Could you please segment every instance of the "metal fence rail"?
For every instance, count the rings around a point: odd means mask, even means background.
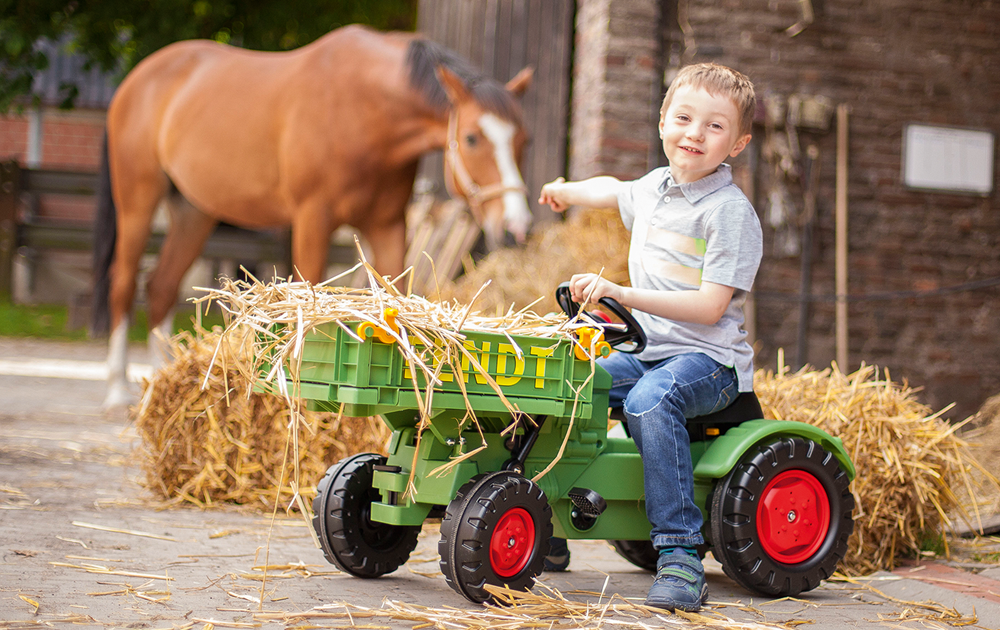
[[[0,301],[12,298],[12,275],[14,258],[22,247],[32,250],[92,251],[95,240],[93,226],[88,222],[49,219],[36,216],[37,200],[40,195],[55,194],[95,197],[99,174],[92,172],[23,168],[15,162],[5,162],[0,165]],[[286,229],[268,230],[249,230],[223,224],[218,226],[203,250],[202,257],[208,259],[282,263],[290,267],[291,255],[290,231]],[[354,264],[357,254],[353,246],[331,244],[328,259],[329,264]],[[146,253],[158,254],[164,239],[164,234],[153,233],[146,246]]]

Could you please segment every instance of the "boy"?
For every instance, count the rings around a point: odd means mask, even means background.
[[[628,183],[606,175],[572,183],[559,178],[543,186],[539,201],[560,213],[572,205],[618,208],[631,236],[629,255],[630,287],[619,286],[591,273],[573,275],[569,284],[575,301],[610,296],[629,308],[648,335],[647,349],[637,355],[615,353],[599,362],[612,376],[611,407],[623,406],[628,426],[643,460],[646,505],[653,545],[659,551],[658,570],[645,604],[673,610],[698,611],[707,595],[704,570],[694,547],[703,543],[702,517],[693,495],[693,475],[685,420],[721,410],[734,400],[738,392],[752,391],[752,351],[743,328],[742,306],[753,282],[762,254],[762,230],[752,204],[732,181],[731,169],[723,160],[739,155],[749,141],[756,102],[752,84],[744,75],[725,67],[709,63],[684,67],[670,86],[661,107],[659,132],[669,165]]]

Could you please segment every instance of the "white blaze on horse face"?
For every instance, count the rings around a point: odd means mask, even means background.
[[[494,146],[494,158],[501,176],[501,184],[509,190],[503,194],[504,222],[507,228],[519,241],[523,241],[532,220],[525,195],[517,190],[524,190],[524,183],[514,157],[513,142],[516,131],[515,126],[491,113],[484,113],[478,121],[483,133]]]

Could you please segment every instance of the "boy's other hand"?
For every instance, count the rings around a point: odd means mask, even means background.
[[[609,297],[624,305],[624,292],[622,287],[593,273],[575,274],[570,278],[569,286],[573,301],[581,303],[589,296],[591,303],[595,303],[603,297]]]
[[[544,185],[541,190],[538,202],[543,205],[550,205],[553,211],[563,213],[571,204],[564,202],[561,196],[564,190],[565,179],[562,176]]]

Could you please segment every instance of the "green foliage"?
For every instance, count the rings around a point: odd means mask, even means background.
[[[1000,552],[978,553],[972,553],[972,558],[974,562],[994,564],[1000,564]]]
[[[8,111],[17,98],[29,93],[33,74],[47,67],[49,59],[34,46],[39,40],[69,38],[71,51],[83,55],[90,64],[123,76],[143,58],[172,42],[188,39],[210,39],[255,50],[281,51],[301,47],[335,28],[352,23],[364,23],[381,30],[412,30],[415,24],[416,0],[269,0],[262,2],[244,0],[0,0],[0,113]],[[64,85],[64,93],[70,106],[77,86]]]
[[[943,533],[931,531],[924,531],[918,544],[920,556],[927,557],[945,557],[947,554],[947,545]]]

